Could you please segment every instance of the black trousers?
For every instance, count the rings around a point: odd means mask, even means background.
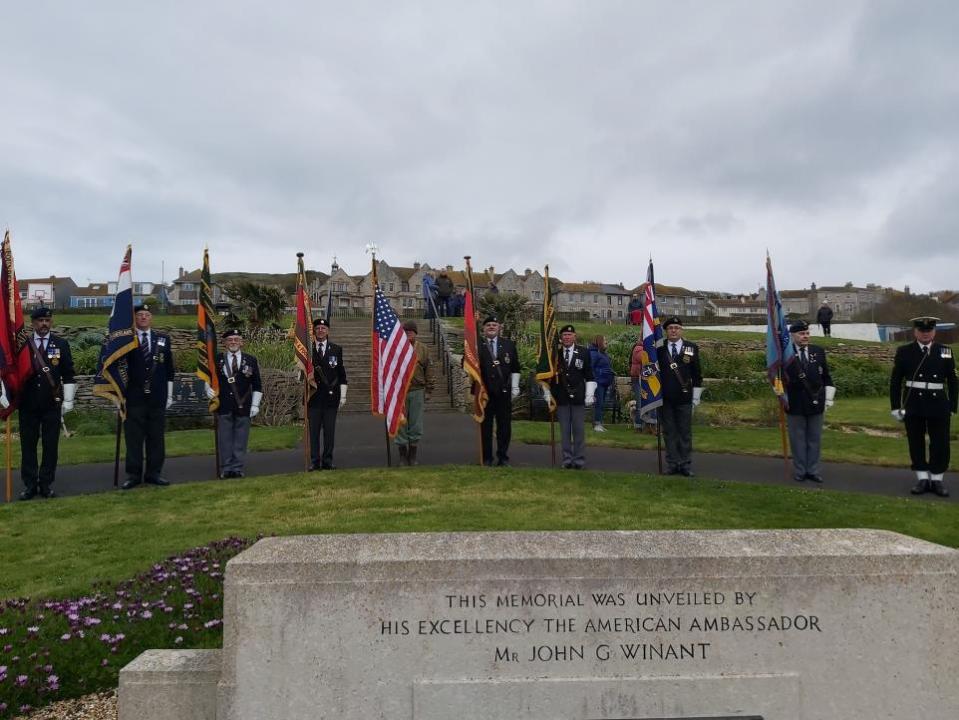
[[[950,445],[949,441],[950,425],[950,416],[931,418],[907,414],[904,419],[911,462],[911,469],[915,471],[927,471],[933,474],[944,474],[948,468],[950,460]],[[926,436],[928,436],[928,461],[927,456]]]
[[[42,490],[49,489],[54,482],[57,463],[61,413],[59,404],[44,410],[36,410],[21,408],[19,414],[19,426],[21,449],[21,479],[28,490],[36,490],[38,486]],[[37,445],[39,440],[42,444],[42,463],[38,466]]]
[[[126,448],[125,468],[127,476],[141,480],[160,478],[165,458],[165,407],[154,407],[144,404],[128,404],[126,420],[124,424]],[[146,461],[144,473],[144,449]]]
[[[495,419],[496,427],[496,457],[499,462],[508,462],[508,451],[511,438],[511,424],[512,404],[510,394],[506,392],[495,392],[490,395],[481,426],[482,455],[484,463],[490,463],[493,458],[492,444],[493,424]]]
[[[820,323],[824,336],[831,336],[831,321],[829,321]]]
[[[318,467],[331,468],[333,463],[333,452],[335,436],[335,429],[338,406],[338,396],[336,402],[322,403],[308,407],[310,454],[312,465]],[[321,431],[323,439],[321,452],[320,437]]]

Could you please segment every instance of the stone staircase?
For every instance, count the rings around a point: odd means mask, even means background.
[[[369,319],[345,320],[334,319],[329,337],[331,341],[342,346],[349,388],[347,403],[341,412],[369,412],[370,404],[371,360],[371,323]],[[450,406],[450,397],[447,387],[447,378],[442,372],[442,361],[439,355],[439,350],[429,332],[429,322],[425,320],[418,320],[419,331],[419,341],[427,347],[432,361],[435,380],[432,395],[426,406],[427,413],[446,412],[457,412]]]

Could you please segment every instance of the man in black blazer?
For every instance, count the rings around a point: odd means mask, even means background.
[[[258,414],[263,393],[258,361],[255,356],[242,352],[243,342],[242,334],[236,329],[229,329],[223,335],[227,351],[218,356],[216,369],[219,382],[219,400],[217,429],[221,478],[243,478],[251,421]],[[207,386],[207,396],[212,399],[213,389]]]
[[[329,341],[329,325],[327,319],[319,318],[312,323],[316,340],[313,353],[314,376],[316,383],[316,389],[308,403],[308,415],[311,459],[311,470],[334,470],[333,457],[337,411],[345,405],[347,393],[347,379],[343,357],[342,347]],[[320,437],[321,430],[323,438],[321,452]]]
[[[559,330],[560,344],[557,360],[557,375],[551,380],[549,393],[544,393],[546,403],[550,404],[551,397],[556,400],[556,415],[560,426],[563,456],[562,465],[564,469],[583,469],[585,465],[585,408],[592,407],[595,401],[596,383],[593,378],[589,350],[584,346],[576,344],[576,332],[574,326],[566,325]]]
[[[673,315],[664,321],[663,326],[667,337],[658,359],[659,363],[663,402],[658,414],[666,447],[668,474],[694,477],[691,467],[692,435],[692,409],[700,403],[702,391],[702,375],[698,346],[683,339],[683,326],[679,317]]]
[[[125,425],[126,459],[125,465],[126,479],[121,488],[128,491],[144,482],[159,486],[166,486],[170,483],[161,475],[165,457],[165,428],[166,412],[173,401],[172,393],[175,370],[170,337],[152,329],[152,314],[149,305],[141,304],[134,308],[135,332],[139,346],[127,354],[129,377],[126,401],[127,413]],[[144,469],[144,449],[146,460]]]
[[[951,415],[957,413],[957,379],[955,361],[951,348],[934,341],[938,317],[919,317],[913,319],[915,341],[898,348],[895,357],[890,386],[890,400],[893,417],[905,423],[912,470],[916,472],[917,482],[910,492],[917,494],[932,492],[941,497],[947,497],[949,493],[943,478],[950,462],[950,427]],[[929,450],[926,454],[927,435]]]
[[[501,326],[497,317],[489,316],[483,320],[483,335],[479,355],[481,377],[489,398],[481,426],[482,454],[484,464],[491,467],[494,463],[492,443],[493,423],[496,422],[496,466],[509,466],[508,452],[511,436],[512,400],[519,396],[520,366],[515,344],[511,339],[499,337]]]
[[[51,333],[52,311],[47,307],[40,307],[31,312],[32,334],[28,336],[24,351],[29,354],[33,371],[22,387],[19,408],[19,426],[21,449],[21,475],[25,488],[20,495],[20,500],[28,500],[39,495],[50,499],[55,496],[52,486],[54,482],[58,456],[58,445],[62,415],[73,409],[76,388],[71,350],[68,341]],[[38,464],[37,441],[43,445],[42,463]]]
[[[787,420],[794,470],[794,480],[801,482],[806,480],[823,483],[819,470],[822,431],[825,410],[833,404],[836,391],[829,370],[824,349],[809,343],[810,332],[808,323],[799,319],[789,327],[796,353],[794,362],[790,363],[785,370],[785,389],[788,401]]]

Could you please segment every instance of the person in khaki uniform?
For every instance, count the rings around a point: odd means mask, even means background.
[[[406,423],[401,425],[395,439],[401,460],[411,466],[417,464],[418,445],[423,435],[423,418],[425,403],[433,389],[433,373],[427,348],[417,340],[418,330],[415,321],[409,320],[403,324],[407,337],[413,345],[416,353],[415,366],[406,397],[405,408]]]

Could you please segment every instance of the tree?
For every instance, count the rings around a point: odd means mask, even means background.
[[[530,316],[530,311],[527,299],[514,293],[488,293],[479,301],[478,306],[480,316],[479,320],[481,323],[486,316],[495,315],[499,320],[502,327],[501,332],[504,337],[515,338],[516,332],[522,330]],[[463,319],[469,322],[469,317]]]
[[[278,324],[282,317],[287,304],[286,295],[282,288],[248,281],[239,281],[226,284],[225,290],[232,302],[231,313],[242,319],[250,330],[261,328],[269,324]]]

